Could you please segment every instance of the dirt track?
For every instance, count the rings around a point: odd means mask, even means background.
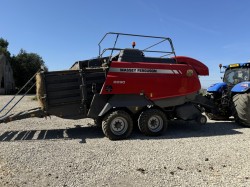
[[[243,128],[237,125],[233,122],[219,122],[209,121],[207,125],[201,126],[192,123],[186,124],[179,122],[175,122],[170,124],[167,132],[162,137],[145,137],[136,129],[128,140],[118,141],[111,141],[104,137],[101,130],[93,126],[92,120],[87,119],[74,121],[61,119],[53,116],[52,119],[27,119],[20,121],[11,122],[7,124],[0,124],[0,186],[96,186],[238,186],[250,186],[250,161],[249,157],[250,153],[249,145],[250,135],[250,128]],[[16,108],[17,111],[28,109],[36,106],[36,101],[31,101],[32,96],[26,98],[23,104]],[[8,101],[9,96],[0,96],[0,108]]]

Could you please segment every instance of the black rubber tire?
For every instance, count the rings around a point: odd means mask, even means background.
[[[168,123],[168,121],[166,115],[161,111],[157,109],[147,109],[140,114],[138,121],[139,130],[144,134],[148,136],[157,136],[162,134],[166,131]],[[156,125],[156,129],[152,128],[152,126],[154,126]],[[157,123],[159,124],[151,124],[153,123]]]
[[[200,125],[205,125],[207,122],[207,117],[205,115],[201,115],[197,117],[196,122]]]
[[[126,112],[122,110],[117,110],[116,111],[112,111],[112,112],[107,114],[104,118],[102,122],[102,128],[103,132],[107,138],[108,137],[111,140],[118,140],[125,139],[131,135],[133,128],[133,121],[130,115]],[[121,126],[121,130],[119,132],[118,128],[120,128]]]
[[[243,94],[237,94],[233,96],[233,115],[236,122],[237,123],[243,126],[250,127],[250,93],[245,93]]]

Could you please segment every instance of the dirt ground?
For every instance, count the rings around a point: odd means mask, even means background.
[[[0,186],[7,186],[11,187],[24,186],[41,186],[145,186],[250,186],[250,151],[249,147],[250,129],[239,126],[232,121],[208,121],[207,125],[202,126],[192,123],[170,122],[168,129],[164,135],[159,137],[149,137],[142,135],[136,128],[129,139],[120,141],[111,141],[103,135],[102,130],[94,126],[92,119],[75,120],[67,120],[54,117],[46,119],[32,118],[0,125]],[[19,105],[15,108],[14,112],[20,111],[36,107],[38,102],[32,100],[33,96],[29,96]],[[7,102],[10,96],[0,96],[0,108]]]

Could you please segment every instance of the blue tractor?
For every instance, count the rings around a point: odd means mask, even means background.
[[[214,84],[207,89],[207,97],[214,103],[215,107],[209,110],[206,110],[206,114],[209,119],[216,120],[228,120],[232,115],[236,122],[241,125],[250,127],[250,68],[250,61],[246,63],[231,64],[223,67],[225,69],[223,80],[223,82]],[[223,66],[220,63],[220,70]]]

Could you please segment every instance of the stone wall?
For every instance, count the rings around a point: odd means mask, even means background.
[[[15,84],[13,74],[13,72],[9,62],[8,62],[3,54],[0,54],[0,94],[12,94],[15,89]]]

